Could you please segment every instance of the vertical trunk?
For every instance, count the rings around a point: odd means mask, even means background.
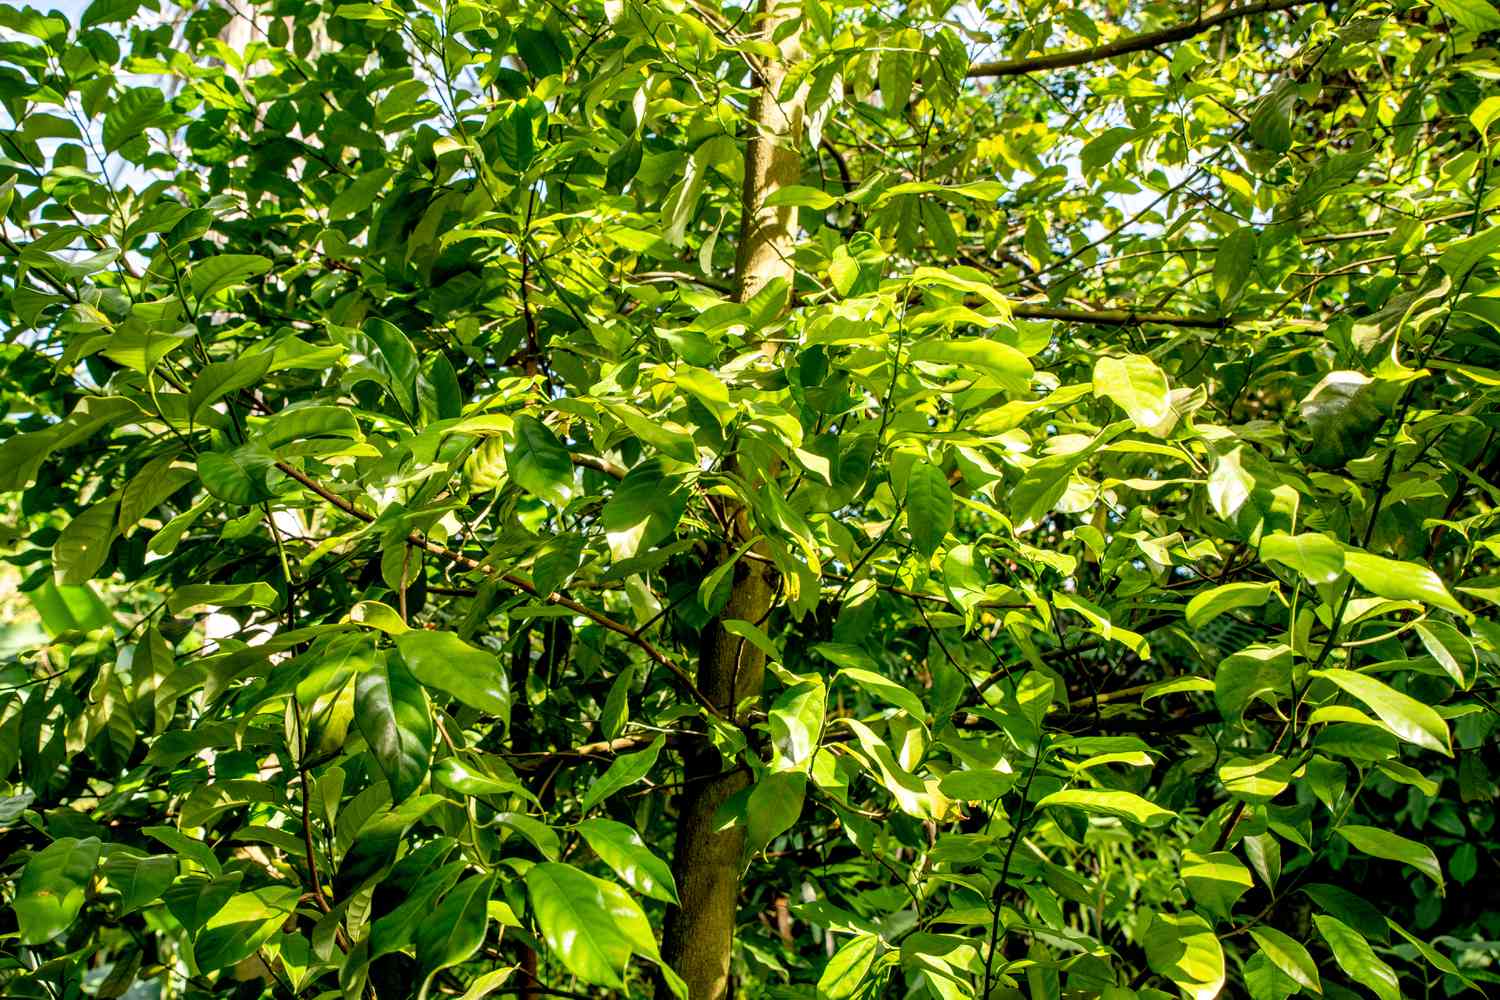
[[[710,742],[705,740],[684,750],[685,782],[672,864],[682,905],[668,914],[663,945],[664,959],[688,984],[690,1000],[721,1000],[731,994],[730,956],[737,915],[744,836],[743,828],[715,831],[714,816],[720,805],[748,784],[748,774],[739,768],[726,772],[726,764]],[[752,130],[747,140],[741,228],[736,264],[738,299],[747,300],[777,278],[792,279],[793,207],[763,207],[770,194],[801,179],[802,92],[785,100],[778,98],[787,65],[797,53],[796,30],[779,43],[783,58],[765,63],[757,97],[751,108]],[[765,658],[756,648],[731,635],[715,620],[705,627],[701,639],[697,682],[706,696],[728,712],[762,690]],[[720,618],[761,622],[770,610],[775,591],[767,565],[759,561],[741,560],[736,568],[732,595]],[[801,17],[798,4],[764,0],[758,28],[762,37],[773,41],[778,28]],[[735,535],[719,552],[721,562],[753,534],[745,509],[731,506],[723,512]],[[731,454],[725,467],[739,467]]]

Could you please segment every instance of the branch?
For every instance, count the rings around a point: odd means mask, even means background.
[[[717,717],[722,713],[699,689],[685,670],[665,655],[635,629],[560,593],[542,594],[527,580],[514,574],[497,572],[482,562],[431,541],[419,532],[413,531],[406,536],[408,543],[464,569],[490,574],[500,581],[546,603],[565,608],[626,639],[638,647],[653,661],[667,668],[702,706]],[[288,463],[277,461],[276,468],[340,510],[365,523],[372,523],[377,519]]]
[[[1310,4],[1315,0],[1264,0],[1224,10],[1212,15],[1183,23],[1170,28],[1128,36],[1112,42],[1092,47],[1018,59],[971,64],[966,76],[970,78],[1013,76],[1083,65],[1154,48],[1193,37],[1226,22],[1259,14],[1276,12]]]
[[[574,465],[595,470],[618,480],[624,478],[627,472],[625,468],[615,463],[601,457],[586,454],[570,453],[570,457]]]
[[[1187,328],[1212,329],[1218,330],[1264,321],[1252,316],[1234,316],[1216,317],[1204,315],[1188,315],[1119,309],[1084,310],[1019,304],[1012,307],[1012,314],[1021,318],[1050,320],[1107,326],[1133,326],[1147,324],[1156,324]],[[1281,322],[1312,332],[1320,332],[1325,329],[1325,325],[1314,321],[1289,320]]]

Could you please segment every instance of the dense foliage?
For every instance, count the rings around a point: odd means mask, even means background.
[[[715,0],[201,0],[97,0],[73,16],[0,6],[0,509],[9,631],[0,642],[0,989],[8,997],[634,996],[969,997],[1458,996],[1500,983],[1496,805],[1500,575],[1500,177],[1500,13],[1489,0],[1111,0],[869,5],[813,0],[748,9]]]

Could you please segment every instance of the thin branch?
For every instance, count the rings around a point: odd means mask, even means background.
[[[1019,304],[1012,307],[1012,314],[1020,318],[1052,320],[1106,326],[1165,325],[1178,327],[1221,330],[1226,328],[1264,322],[1277,322],[1249,315],[1217,317],[1204,315],[1188,315],[1120,309],[1084,310]],[[1325,328],[1324,324],[1305,320],[1281,320],[1282,325],[1290,325],[1309,332],[1322,332]]]
[[[1188,39],[1229,21],[1265,13],[1271,13],[1307,5],[1315,0],[1264,0],[1260,2],[1232,8],[1169,28],[1130,36],[1097,46],[1018,59],[976,63],[970,66],[966,75],[971,78],[1013,76],[1083,65],[1137,52]]]

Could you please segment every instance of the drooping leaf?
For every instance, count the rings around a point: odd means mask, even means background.
[[[102,843],[95,837],[79,839],[66,836],[55,841],[31,857],[21,871],[14,890],[13,907],[22,942],[31,945],[39,945],[63,933],[76,919],[85,902],[87,889],[99,861]]]
[[[597,855],[628,885],[647,896],[675,904],[679,902],[671,871],[667,864],[647,847],[638,832],[627,825],[599,817],[592,817],[580,823],[577,829]]]
[[[1410,865],[1434,881],[1441,891],[1444,884],[1441,868],[1436,856],[1430,847],[1386,830],[1364,825],[1344,824],[1334,830],[1356,849],[1370,856],[1399,862]]]
[[[412,675],[425,686],[444,692],[464,704],[493,716],[505,724],[509,718],[512,703],[508,675],[494,654],[465,642],[452,632],[442,631],[413,630],[396,637],[395,642],[401,658]]]
[[[619,988],[623,983],[623,973],[633,953],[655,958],[657,946],[649,923],[636,902],[621,888],[562,863],[544,863],[532,866],[524,876],[531,904],[546,944],[574,976],[589,984]]]
[[[415,942],[417,963],[423,975],[419,998],[427,996],[434,976],[441,970],[463,962],[478,950],[483,943],[488,922],[488,905],[494,882],[493,875],[475,875],[461,882],[448,892],[427,919],[418,925]]]
[[[1325,678],[1369,706],[1390,731],[1400,738],[1412,743],[1452,756],[1451,739],[1446,722],[1430,707],[1392,688],[1378,679],[1352,670],[1319,670],[1314,675]]]
[[[929,557],[939,548],[953,523],[954,511],[953,496],[946,477],[940,468],[925,462],[918,462],[912,467],[908,481],[906,506],[909,529],[918,550]]]
[[[581,812],[587,813],[597,804],[616,792],[642,779],[652,769],[665,741],[659,737],[642,750],[631,754],[622,754],[615,758],[603,774],[590,785],[580,805]]]
[[[1037,808],[1055,807],[1080,809],[1086,812],[1115,817],[1150,826],[1160,826],[1170,821],[1175,814],[1134,793],[1114,790],[1079,789],[1075,788],[1051,793],[1037,802]]]
[[[426,778],[430,764],[434,731],[426,694],[400,656],[377,655],[356,680],[355,719],[390,786],[393,801],[399,803],[418,789]]]

